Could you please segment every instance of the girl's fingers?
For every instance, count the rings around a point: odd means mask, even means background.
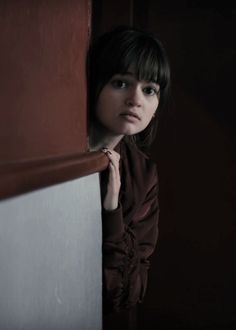
[[[116,167],[119,166],[120,155],[116,152],[113,150],[107,148],[103,148],[101,151],[105,153],[108,158],[109,158],[110,162],[112,162]]]
[[[109,151],[108,149],[109,153],[107,153],[107,157],[108,157],[110,161],[109,166],[109,172],[110,170],[109,177],[109,185],[111,189],[111,190],[116,192],[119,191],[120,187],[120,176],[119,165],[120,155],[114,151],[113,150]]]
[[[113,150],[107,149],[103,149],[102,152],[104,152],[108,158],[109,160],[109,176],[107,188],[107,192],[103,203],[105,209],[110,210],[116,209],[118,205],[119,193],[121,184],[119,167],[120,155],[116,152]]]

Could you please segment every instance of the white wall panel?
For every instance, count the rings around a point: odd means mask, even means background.
[[[43,330],[101,330],[102,295],[101,254],[101,213],[99,183],[98,173],[89,176],[5,200],[0,201],[0,329]]]

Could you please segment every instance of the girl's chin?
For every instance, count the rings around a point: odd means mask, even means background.
[[[137,134],[141,132],[138,131],[134,131],[130,132],[124,132],[120,134],[123,136],[132,136]]]
[[[116,135],[119,136],[121,135],[126,136],[134,135],[141,132],[143,129],[140,128],[135,125],[130,124],[126,125],[121,125],[116,127],[116,126],[107,125],[107,126],[103,124],[103,129],[112,135]]]

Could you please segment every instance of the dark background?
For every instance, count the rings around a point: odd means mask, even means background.
[[[122,1],[117,4],[102,0],[93,2],[93,36],[120,24],[130,24],[155,32],[163,43],[168,53],[172,71],[172,95],[168,109],[163,115],[160,121],[158,135],[152,150],[152,156],[158,164],[160,180],[160,202],[161,210],[159,227],[160,231],[157,249],[151,260],[148,292],[145,300],[138,310],[138,326],[139,330],[196,329],[208,329],[215,330],[236,329],[236,271],[235,252],[236,248],[235,175],[235,93],[235,1],[176,1],[172,0]]]

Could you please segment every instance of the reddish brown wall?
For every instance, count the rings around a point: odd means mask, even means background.
[[[86,150],[86,91],[84,62],[88,39],[88,0],[76,1],[1,1],[0,8],[1,31],[0,38],[1,57],[0,62],[0,95],[1,113],[0,130],[1,134],[0,145],[1,152],[0,161],[13,161],[73,153]]]
[[[37,0],[2,0],[0,4],[0,145],[0,198],[45,185],[88,174],[98,169],[99,160],[93,155],[86,155],[87,149],[87,131],[86,114],[87,110],[85,62],[90,33],[91,5],[90,0],[61,0],[55,1]],[[100,159],[100,164],[104,164],[104,160]]]

